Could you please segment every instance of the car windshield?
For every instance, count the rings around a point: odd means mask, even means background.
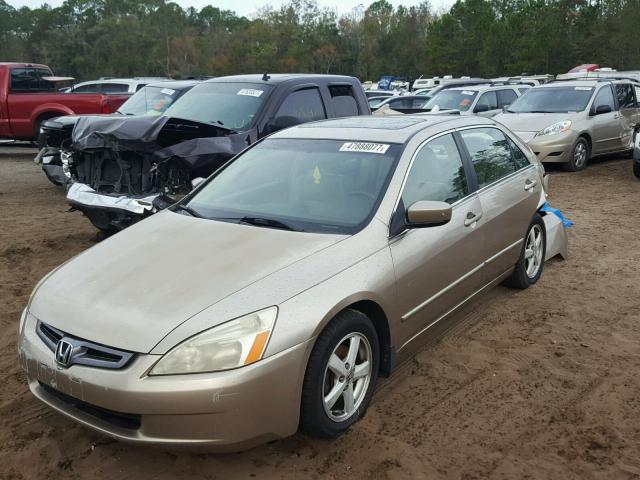
[[[181,91],[165,87],[145,86],[128,99],[118,110],[118,113],[125,115],[147,116],[156,116],[160,115],[169,108],[180,95]]]
[[[461,111],[465,111],[469,109],[478,92],[473,90],[456,90],[451,89],[442,91],[429,100],[429,101],[425,106],[426,109],[435,110],[448,110],[452,109]]]
[[[533,88],[529,89],[510,106],[507,111],[513,113],[552,113],[577,112],[585,110],[594,91],[593,87],[577,86],[574,87],[565,86],[561,87],[553,87]]]
[[[218,82],[206,82],[196,86],[188,92],[174,105],[165,112],[164,116],[178,118],[221,126],[231,130],[241,131],[249,127],[272,87],[261,84]]]
[[[370,219],[385,190],[402,147],[401,145],[337,140],[279,139],[267,139],[242,154],[215,176],[182,207],[192,215],[209,219],[309,232],[352,234],[363,228]]]

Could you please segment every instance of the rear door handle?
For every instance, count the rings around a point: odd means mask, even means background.
[[[477,214],[473,212],[468,212],[465,219],[464,224],[466,226],[470,226],[475,223],[482,217],[482,213]]]
[[[528,178],[525,182],[524,188],[526,191],[530,191],[537,185],[537,181],[529,179]]]

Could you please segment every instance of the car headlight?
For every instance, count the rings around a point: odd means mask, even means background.
[[[536,136],[540,136],[553,135],[568,131],[571,127],[572,123],[570,120],[564,120],[566,121],[558,122],[549,126],[542,130],[537,133]]]
[[[252,313],[217,326],[188,339],[175,347],[164,355],[150,370],[149,375],[159,375],[182,374],[212,372],[232,369],[251,364],[262,359],[276,320],[278,310],[276,306]]]

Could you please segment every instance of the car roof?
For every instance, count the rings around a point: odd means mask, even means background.
[[[235,75],[218,77],[204,81],[207,83],[232,82],[249,83],[278,84],[295,80],[303,80],[307,79],[312,81],[320,79],[328,81],[339,82],[354,82],[354,77],[338,75],[310,74],[274,74],[268,73],[266,74],[255,74]],[[266,81],[264,78],[265,75],[269,77]]]
[[[464,117],[457,115],[390,115],[386,116],[363,116],[338,118],[303,124],[277,132],[269,138],[286,138],[329,139],[397,143],[405,143],[417,133],[428,128],[436,127],[434,133],[439,125],[441,130],[470,125],[492,125],[496,122],[484,117]]]
[[[37,68],[45,68],[49,69],[48,65],[32,63],[10,62],[0,62],[0,66],[13,67]]]
[[[155,87],[160,87],[169,88],[177,90],[180,90],[194,86],[203,82],[196,80],[169,80],[165,81],[153,82],[147,84],[146,86]]]
[[[527,86],[525,87],[530,87],[530,85],[503,84],[497,85],[491,85],[485,84],[487,85],[473,85],[454,87],[443,91],[451,90],[456,91],[462,91],[469,90],[481,92],[500,89],[509,88],[514,89],[518,87]]]

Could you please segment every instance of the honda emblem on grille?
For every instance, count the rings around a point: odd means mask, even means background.
[[[69,342],[63,339],[57,342],[55,354],[55,359],[58,364],[62,366],[66,367],[70,366],[72,358],[73,350],[73,345]]]

